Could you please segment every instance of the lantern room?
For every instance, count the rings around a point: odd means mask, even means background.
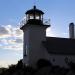
[[[34,6],[33,9],[28,10],[25,14],[26,14],[26,23],[29,24],[37,24],[35,25],[40,24],[38,25],[43,24],[43,14],[45,13],[40,10],[35,7],[37,6]]]

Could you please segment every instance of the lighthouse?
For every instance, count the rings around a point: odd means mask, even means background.
[[[37,64],[38,60],[43,59],[49,60],[52,64],[53,65],[57,65],[61,67],[69,68],[70,67],[66,64],[70,62],[75,62],[75,39],[66,38],[54,37],[46,37],[46,30],[49,26],[50,28],[50,24],[47,23],[47,20],[44,24],[44,17],[43,19],[44,12],[36,8],[36,6],[33,6],[33,8],[27,11],[26,11],[25,15],[26,13],[26,21],[24,18],[24,22],[23,24],[20,28],[23,32],[24,33],[23,36],[23,64],[34,67],[36,67],[36,62]],[[71,30],[70,34],[71,33],[70,37],[75,37],[73,36],[74,32],[74,24],[72,23],[70,23],[70,32]]]
[[[36,6],[33,6],[33,8],[27,11],[26,11],[25,15],[26,13],[26,23],[23,23],[25,24],[20,27],[20,28],[23,32],[24,33],[23,38],[24,42],[23,40],[23,63],[27,65],[34,66],[39,59],[47,59],[48,57],[46,56],[48,56],[45,49],[42,45],[42,42],[46,40],[46,28],[47,28],[51,25],[47,25],[44,23],[43,14],[44,16],[44,12],[36,8]]]

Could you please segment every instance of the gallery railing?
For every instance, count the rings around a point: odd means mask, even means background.
[[[50,25],[50,19],[43,19],[43,25]],[[20,28],[27,23],[26,19],[23,19],[19,24]]]

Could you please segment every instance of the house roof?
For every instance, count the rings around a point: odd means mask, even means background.
[[[74,55],[75,53],[75,39],[66,38],[62,38],[52,37],[46,37],[46,41],[43,41],[43,44],[45,48],[46,48],[49,53],[58,54],[63,54],[66,55],[64,54]]]

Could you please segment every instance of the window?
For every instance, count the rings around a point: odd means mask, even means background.
[[[27,52],[28,48],[27,45],[25,45],[24,56],[27,56],[28,50]]]
[[[36,16],[36,19],[39,19],[39,16]]]
[[[30,19],[34,19],[34,16],[30,16]]]
[[[55,62],[55,59],[53,57],[53,62]]]
[[[26,56],[27,54],[28,50],[27,52],[28,48],[26,44]]]

